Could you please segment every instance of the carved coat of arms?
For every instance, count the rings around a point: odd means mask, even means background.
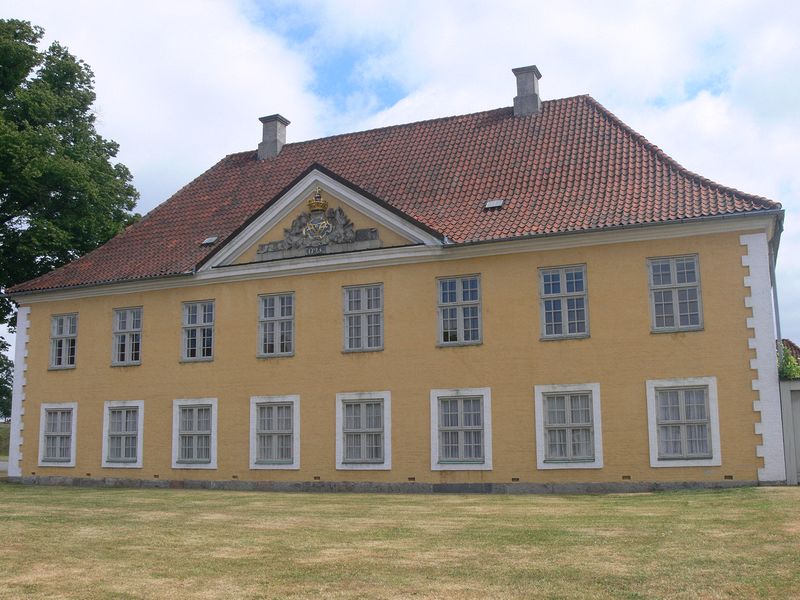
[[[317,186],[313,196],[307,200],[308,211],[302,213],[294,219],[290,228],[284,230],[284,240],[263,244],[259,247],[258,254],[261,260],[270,260],[310,254],[324,254],[330,251],[342,251],[380,247],[377,229],[372,228],[355,230],[352,222],[341,208],[328,208],[328,202],[322,196],[322,190]]]

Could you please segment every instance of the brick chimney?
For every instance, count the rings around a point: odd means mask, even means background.
[[[538,80],[543,76],[535,65],[512,69],[513,74],[516,76],[517,90],[517,96],[513,99],[514,117],[533,115],[539,113],[541,109],[541,100],[539,94],[539,89]]]
[[[278,155],[286,141],[286,126],[290,124],[289,120],[278,114],[268,116],[264,116],[259,119],[263,125],[263,137],[262,141],[258,146],[258,159],[262,160],[273,157]]]

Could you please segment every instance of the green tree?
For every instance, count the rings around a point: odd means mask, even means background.
[[[788,349],[784,346],[783,352],[778,355],[778,365],[779,377],[782,379],[800,379],[800,365]]]
[[[0,338],[0,419],[10,418],[11,414],[12,389],[13,379],[13,362],[4,354],[8,349],[8,344]]]
[[[42,28],[17,20],[0,20],[0,291],[69,262],[104,243],[139,217],[131,212],[138,197],[128,168],[114,161],[118,151],[118,144],[100,136],[95,129],[93,74],[89,67],[56,41],[43,52],[37,49],[44,33]],[[0,297],[0,322],[14,326],[15,307],[9,299]]]

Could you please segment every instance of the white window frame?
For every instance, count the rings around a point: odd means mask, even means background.
[[[49,369],[53,370],[72,369],[76,368],[77,362],[77,355],[78,319],[78,312],[71,312],[51,315],[50,336],[50,342]],[[72,364],[62,361],[59,365],[55,361],[55,348],[58,341],[62,340],[66,341],[75,339],[75,350],[74,361]],[[67,317],[74,318],[75,322],[75,333],[55,334],[55,324],[57,319],[65,318]]]
[[[251,396],[250,401],[250,453],[249,466],[251,470],[298,470],[300,466],[300,395],[284,395],[282,396]],[[283,405],[290,404],[292,408],[292,461],[284,463],[268,463],[258,462],[258,438],[257,427],[259,406],[270,405]]]
[[[262,358],[285,357],[293,356],[295,352],[296,342],[296,301],[294,292],[290,291],[288,292],[271,293],[259,295],[258,308],[258,340],[257,357]],[[291,322],[291,350],[286,352],[281,351],[265,352],[264,349],[266,333],[265,328],[268,323],[274,323],[276,327],[276,348],[280,346],[280,322]],[[291,298],[291,316],[287,317],[283,316],[265,317],[265,309],[267,298],[275,298],[276,306],[276,313],[280,311],[280,298],[287,296]]]
[[[336,394],[336,441],[335,445],[337,470],[392,470],[392,430],[391,407],[391,391],[378,391],[376,392],[349,392]],[[363,402],[373,400],[381,401],[383,405],[383,424],[384,458],[383,462],[365,462],[361,463],[345,462],[344,457],[344,422],[344,406],[346,402]]]
[[[430,393],[430,422],[431,470],[436,471],[484,471],[493,470],[492,433],[491,388],[485,387],[483,388],[466,388],[432,389]],[[482,463],[476,462],[440,462],[439,457],[440,434],[439,427],[439,399],[444,398],[473,397],[480,396],[482,401],[484,459]]]
[[[141,468],[143,459],[143,434],[144,412],[144,401],[138,400],[133,401],[105,401],[104,406],[103,431],[102,444],[102,468]],[[109,459],[110,412],[114,409],[125,409],[128,408],[137,408],[137,430],[136,434],[137,442],[137,455],[135,461],[117,461]]]
[[[143,312],[143,307],[139,306],[131,307],[117,308],[113,309],[112,328],[113,333],[112,338],[112,366],[135,366],[141,364],[142,344]],[[123,361],[118,360],[118,356],[117,352],[118,346],[118,337],[124,336],[125,349],[127,358],[131,356],[132,341],[131,340],[132,334],[139,334],[139,360],[127,359]],[[131,326],[123,330],[118,329],[118,314],[121,312],[131,312],[133,311],[139,311],[139,328],[134,328]]]
[[[681,255],[647,258],[647,270],[651,319],[651,331],[655,333],[667,333],[687,331],[696,331],[704,329],[704,321],[699,258],[698,254],[686,254]],[[698,320],[698,325],[680,325],[678,290],[684,288],[697,288]],[[657,327],[656,322],[655,295],[656,291],[672,291],[672,303],[675,325],[671,327]],[[677,283],[676,266],[676,260],[690,258],[695,260],[696,283],[691,284],[681,284]],[[667,285],[655,285],[653,280],[652,263],[669,261],[672,284]]]
[[[483,342],[482,291],[481,274],[466,274],[462,275],[445,276],[436,278],[437,324],[437,345],[441,347],[479,345]],[[464,341],[464,307],[477,306],[478,330],[478,340]],[[444,327],[443,310],[449,308],[455,308],[457,313],[457,341],[444,341]],[[473,278],[477,280],[478,288],[478,301],[463,301],[463,280]],[[442,303],[441,290],[441,281],[456,280],[456,302]]]
[[[600,383],[587,383],[585,384],[567,384],[537,385],[534,389],[537,469],[542,470],[571,469],[598,469],[603,468],[603,451]],[[578,393],[590,393],[592,403],[592,419],[594,458],[590,460],[559,460],[547,459],[547,445],[545,429],[544,400],[546,396],[554,394],[575,394]]]
[[[718,466],[722,465],[718,405],[717,382],[716,377],[693,377],[676,379],[647,380],[646,384],[650,462],[650,467],[697,467]],[[712,457],[708,458],[686,459],[663,459],[659,457],[658,430],[658,405],[657,390],[665,388],[682,388],[706,387],[708,392],[709,434],[711,438]]]
[[[188,301],[182,303],[181,316],[181,362],[206,362],[213,361],[214,357],[216,338],[215,325],[217,318],[217,313],[216,304],[214,299],[208,299],[204,300]],[[188,330],[200,330],[207,327],[211,327],[211,355],[206,357],[200,356],[202,346],[201,341],[202,337],[197,337],[198,344],[197,348],[198,356],[194,357],[188,357],[187,350]],[[204,304],[212,304],[213,318],[210,323],[204,322],[199,322],[196,324],[188,324],[188,306],[193,305],[201,306]]]
[[[545,267],[539,268],[540,323],[541,333],[540,339],[547,340],[582,338],[590,337],[590,327],[587,270],[586,264]],[[577,298],[583,299],[583,304],[585,332],[569,333],[569,317],[568,300]],[[545,303],[554,300],[559,300],[561,304],[562,322],[562,333],[556,334],[548,334],[547,329]],[[567,292],[566,273],[576,271],[582,271],[583,287],[583,292]],[[556,294],[545,294],[544,279],[545,272],[558,272],[561,291]]]
[[[193,398],[191,399],[177,399],[173,400],[172,456],[172,469],[217,469],[217,398]],[[208,463],[180,462],[180,418],[181,408],[191,406],[211,406],[211,436],[209,453],[210,459]]]
[[[365,352],[380,351],[384,349],[384,314],[385,300],[383,282],[342,287],[343,309],[343,348],[345,352]],[[368,347],[368,315],[378,314],[380,322],[380,346]],[[361,333],[360,340],[362,345],[358,347],[350,347],[351,340],[349,336],[348,317],[360,316]],[[367,309],[367,288],[378,288],[380,292],[380,309]],[[355,311],[348,311],[348,291],[359,290],[362,309]]]
[[[60,403],[44,403],[40,405],[40,421],[39,444],[38,466],[43,467],[74,467],[76,463],[76,443],[78,402],[62,402]],[[72,410],[71,421],[70,459],[66,461],[51,461],[45,460],[45,452],[46,446],[45,442],[46,416],[48,410]]]

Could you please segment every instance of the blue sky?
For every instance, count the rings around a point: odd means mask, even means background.
[[[146,213],[227,153],[255,148],[260,138],[259,116],[279,112],[289,119],[288,142],[327,135],[510,105],[515,91],[511,68],[536,63],[543,74],[540,90],[544,99],[588,93],[686,167],[723,184],[781,201],[788,212],[778,267],[783,335],[800,338],[800,221],[793,216],[800,207],[800,3],[734,0],[650,2],[630,1],[581,2],[388,0],[279,2],[186,0],[128,2],[0,0],[3,16],[27,19],[47,29],[46,41],[58,40],[93,67],[96,77],[98,130],[120,144],[120,160],[130,167],[142,196],[137,210]]]

